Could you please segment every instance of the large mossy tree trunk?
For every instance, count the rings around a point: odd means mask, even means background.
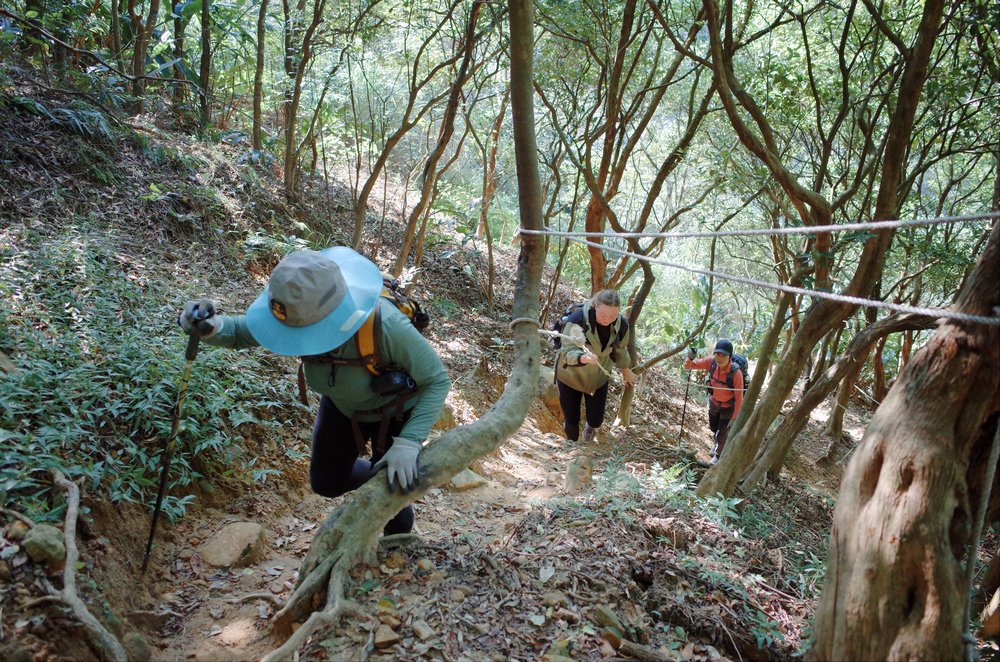
[[[522,236],[512,310],[513,322],[514,359],[510,376],[497,403],[479,421],[447,431],[420,452],[420,488],[406,496],[389,493],[384,480],[371,480],[354,492],[346,503],[325,522],[316,535],[300,571],[298,586],[283,609],[274,618],[276,629],[288,633],[292,624],[306,617],[306,622],[279,648],[263,658],[267,661],[292,658],[316,627],[335,623],[347,607],[344,596],[350,568],[369,554],[383,526],[399,509],[423,496],[429,489],[448,480],[471,462],[494,450],[522,424],[537,386],[539,367],[539,340],[537,322],[541,275],[544,264],[543,240],[537,235]],[[532,81],[533,20],[531,0],[509,0],[511,67],[511,99],[521,227],[539,231],[542,227],[542,192],[539,179],[534,124]]]
[[[969,588],[963,564],[981,494],[987,462],[1000,415],[1000,328],[995,325],[950,321],[941,326],[907,366],[876,413],[843,479],[831,533],[827,578],[817,612],[817,642],[810,655],[817,660],[872,659],[963,659],[963,616]],[[995,223],[988,243],[956,306],[964,312],[995,317],[1000,300],[1000,223]]]

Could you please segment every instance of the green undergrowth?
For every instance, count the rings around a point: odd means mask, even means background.
[[[49,235],[23,228],[0,230],[0,348],[17,368],[0,376],[0,506],[15,507],[40,521],[59,518],[62,498],[53,498],[51,472],[54,468],[79,481],[85,492],[117,502],[150,503],[155,496],[161,468],[162,445],[167,438],[183,369],[186,339],[175,324],[178,302],[203,294],[187,291],[183,276],[162,268],[163,281],[135,263],[136,246],[118,233],[73,227]],[[259,351],[233,352],[203,346],[194,364],[163,509],[170,519],[181,516],[192,499],[192,482],[258,482],[279,471],[283,462],[302,453],[299,445],[283,438],[286,419],[299,415],[293,396],[294,380],[284,376],[262,380],[262,374],[287,371],[275,358]]]

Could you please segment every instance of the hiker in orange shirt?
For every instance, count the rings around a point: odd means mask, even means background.
[[[683,367],[688,370],[709,370],[708,384],[709,398],[709,426],[714,438],[714,445],[711,451],[711,463],[715,464],[723,452],[732,420],[736,418],[742,405],[745,384],[742,371],[733,363],[733,344],[728,340],[722,339],[717,342],[713,356],[697,359],[687,358]]]

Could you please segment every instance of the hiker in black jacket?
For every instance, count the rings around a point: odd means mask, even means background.
[[[592,442],[604,420],[608,386],[613,364],[618,368],[626,385],[634,386],[637,378],[630,368],[631,358],[628,351],[629,331],[628,320],[620,314],[621,300],[617,290],[601,290],[567,319],[562,331],[564,337],[556,362],[556,378],[564,420],[564,429],[568,439],[577,441],[580,433],[581,399],[585,406],[587,423],[583,435],[583,442]]]

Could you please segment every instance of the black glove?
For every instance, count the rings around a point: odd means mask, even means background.
[[[215,335],[222,326],[222,318],[215,315],[215,305],[211,300],[203,299],[198,301],[188,301],[184,307],[178,318],[178,325],[188,334],[197,333],[202,338],[209,338]]]

